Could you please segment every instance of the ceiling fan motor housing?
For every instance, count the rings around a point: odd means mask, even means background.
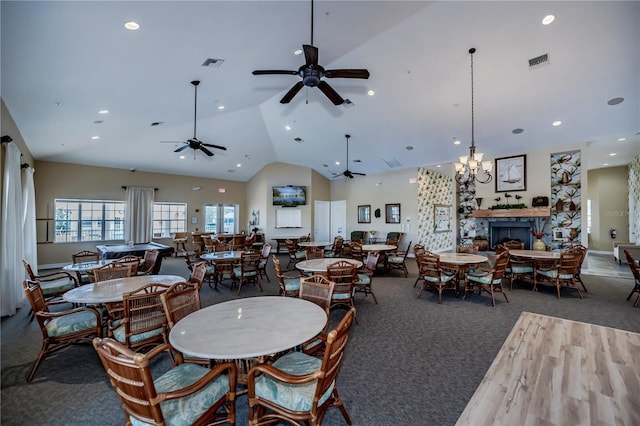
[[[315,67],[313,65],[307,66],[305,65],[299,68],[299,75],[302,77],[304,86],[314,87],[319,84],[324,73],[324,68],[319,65]]]

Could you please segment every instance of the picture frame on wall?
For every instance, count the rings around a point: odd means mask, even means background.
[[[358,223],[371,223],[371,206],[369,205],[359,205],[358,208]]]
[[[386,223],[400,223],[400,216],[401,218],[400,209],[400,204],[385,204]]]
[[[496,169],[495,180],[495,192],[526,191],[526,154],[516,156],[497,158],[495,160]]]
[[[451,205],[436,204],[434,207],[434,232],[447,232],[451,231]]]

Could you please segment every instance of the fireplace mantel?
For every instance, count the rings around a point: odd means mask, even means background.
[[[490,210],[486,209],[482,210],[479,209],[472,212],[472,216],[478,218],[506,218],[529,217],[548,217],[551,213],[551,208],[540,208],[508,209],[502,209]]]

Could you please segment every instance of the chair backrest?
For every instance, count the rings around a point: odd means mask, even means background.
[[[456,246],[456,252],[459,253],[465,253],[475,254],[479,253],[477,247],[472,244],[460,244]]]
[[[356,308],[351,308],[345,315],[340,322],[337,327],[328,334],[322,363],[320,369],[323,374],[319,377],[313,401],[320,401],[322,397],[335,385],[336,378],[342,362],[345,348],[348,341],[350,332],[355,316]]]
[[[354,259],[361,260],[363,259],[364,253],[362,247],[362,243],[360,242],[354,241],[352,240],[350,244],[351,254],[351,255]]]
[[[195,283],[180,282],[174,284],[164,292],[159,295],[161,299],[169,328],[172,328],[176,323],[189,314],[198,310],[202,307],[199,292],[199,286]]]
[[[400,255],[404,256],[403,257],[405,261],[410,250],[412,243],[412,241],[410,241],[406,249],[406,250],[398,252],[397,253],[398,257]]]
[[[440,281],[441,277],[440,259],[439,255],[435,254],[431,252],[426,251],[421,253],[416,256],[416,260],[418,265],[419,273],[419,277],[423,278],[426,277],[430,277],[434,281]]]
[[[338,294],[350,294],[352,297],[352,292],[353,286],[357,279],[357,270],[356,265],[346,261],[342,260],[331,264],[327,267],[327,278],[331,281],[335,283],[334,288],[334,297]]]
[[[508,251],[508,248],[501,244],[496,244],[494,247],[494,251],[496,252],[496,256],[497,255],[503,252]]]
[[[31,266],[27,261],[23,259],[22,261],[26,272],[29,279],[33,281],[35,281],[37,278],[34,273]]]
[[[351,231],[350,236],[350,240],[351,242],[356,241],[362,242],[364,239],[364,231]]]
[[[138,269],[140,265],[141,258],[137,256],[131,255],[127,255],[117,259],[112,263],[117,264],[127,264],[131,265],[131,275],[133,276],[137,275]]]
[[[152,272],[158,258],[159,254],[159,250],[145,250],[142,266],[142,271],[148,274]]]
[[[416,257],[417,259],[418,255],[419,255],[426,252],[424,245],[420,244],[415,244],[413,250],[414,254]]]
[[[298,239],[298,242],[309,242],[310,240],[310,234],[306,235],[308,236],[303,236]]]
[[[164,418],[159,403],[156,399],[157,395],[147,355],[132,351],[115,340],[95,338],[93,342],[94,347],[97,352],[105,370],[126,414],[150,424],[164,424]]]
[[[49,312],[44,295],[40,286],[40,282],[36,280],[30,280],[28,279],[23,281],[23,286],[26,297],[30,304],[31,308],[34,313],[39,312]],[[37,316],[39,323],[41,318]]]
[[[207,252],[211,252],[215,249],[214,248],[211,236],[209,235],[202,235],[201,238],[202,238],[202,242]]]
[[[493,270],[492,280],[494,281],[503,278],[505,271],[510,259],[510,255],[509,251],[504,251],[497,255],[494,263]]]
[[[191,261],[191,259],[188,252],[184,250],[181,250],[180,252],[185,260],[185,262],[189,271],[192,271],[193,267],[193,265]]]
[[[379,256],[379,252],[375,251],[373,252],[369,252],[366,262],[364,265],[364,272],[372,276],[376,270],[380,255]]]
[[[241,254],[241,259],[240,264],[243,275],[248,272],[258,272],[261,256],[260,252],[246,252]]]
[[[504,247],[508,248],[509,249],[518,249],[523,250],[524,248],[524,243],[519,241],[511,240],[510,240],[503,243]]]
[[[309,247],[305,249],[306,258],[307,260],[314,259],[319,259],[324,258],[324,249],[320,247]]]
[[[575,275],[577,270],[580,266],[581,260],[581,253],[574,251],[568,251],[560,253],[560,258],[558,264],[558,275],[563,275],[568,274]]]
[[[145,347],[149,341],[158,341],[157,334],[146,339],[142,339],[132,342],[131,337],[166,327],[167,321],[160,296],[164,292],[171,286],[157,283],[150,283],[134,291],[123,294],[123,301],[124,309],[122,323],[125,323],[125,336],[126,346]],[[162,330],[164,335],[166,330]]]
[[[132,264],[119,264],[114,262],[93,270],[93,279],[96,283],[108,280],[119,278],[123,278],[133,276],[132,271]]]
[[[173,238],[175,240],[187,240],[188,238],[188,233],[186,232],[175,232]]]
[[[285,242],[290,257],[295,258],[296,251],[297,251],[295,243],[294,244],[293,240],[287,239]]]
[[[85,250],[74,254],[72,254],[72,262],[75,263],[79,263],[95,261],[99,261],[99,253],[97,252]]]
[[[192,264],[192,269],[191,274],[189,278],[189,283],[195,283],[199,290],[202,285],[206,276],[207,270],[207,266],[205,261]]]
[[[636,283],[640,284],[640,268],[637,263],[630,251],[624,249],[625,256],[633,275],[636,282]]]
[[[330,313],[331,300],[333,295],[335,283],[329,280],[324,276],[316,274],[309,277],[300,278],[299,298],[307,300],[312,302],[323,308],[328,316]]]
[[[266,264],[268,260],[269,256],[271,252],[272,247],[270,243],[265,243],[262,248],[261,253],[261,258],[264,262]]]

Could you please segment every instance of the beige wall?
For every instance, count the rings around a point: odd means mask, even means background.
[[[52,218],[55,198],[112,200],[125,200],[125,192],[121,186],[137,186],[158,188],[155,194],[155,201],[164,202],[186,202],[188,206],[188,231],[193,232],[197,228],[202,229],[204,211],[202,206],[207,203],[221,203],[236,204],[240,205],[239,230],[245,230],[248,222],[247,214],[244,208],[247,204],[246,184],[241,182],[142,172],[132,172],[128,170],[41,161],[37,161],[35,165],[36,172],[34,176],[36,191],[36,218]],[[38,264],[43,265],[65,263],[71,259],[71,254],[83,250],[95,250],[96,243],[70,243],[38,244]],[[171,239],[160,239],[155,241],[171,245]],[[191,217],[197,217],[198,224],[191,224]],[[194,191],[193,186],[200,186],[200,190]],[[225,193],[219,192],[219,188],[225,188]],[[53,238],[50,231],[49,241]]]
[[[591,250],[612,251],[613,241],[629,241],[629,226],[628,185],[628,166],[596,169],[589,171],[588,176],[590,190],[583,201],[583,208],[586,209],[586,199],[591,199],[592,223],[591,233],[589,237],[589,246]],[[610,237],[610,229],[616,229],[618,235],[615,240]]]

